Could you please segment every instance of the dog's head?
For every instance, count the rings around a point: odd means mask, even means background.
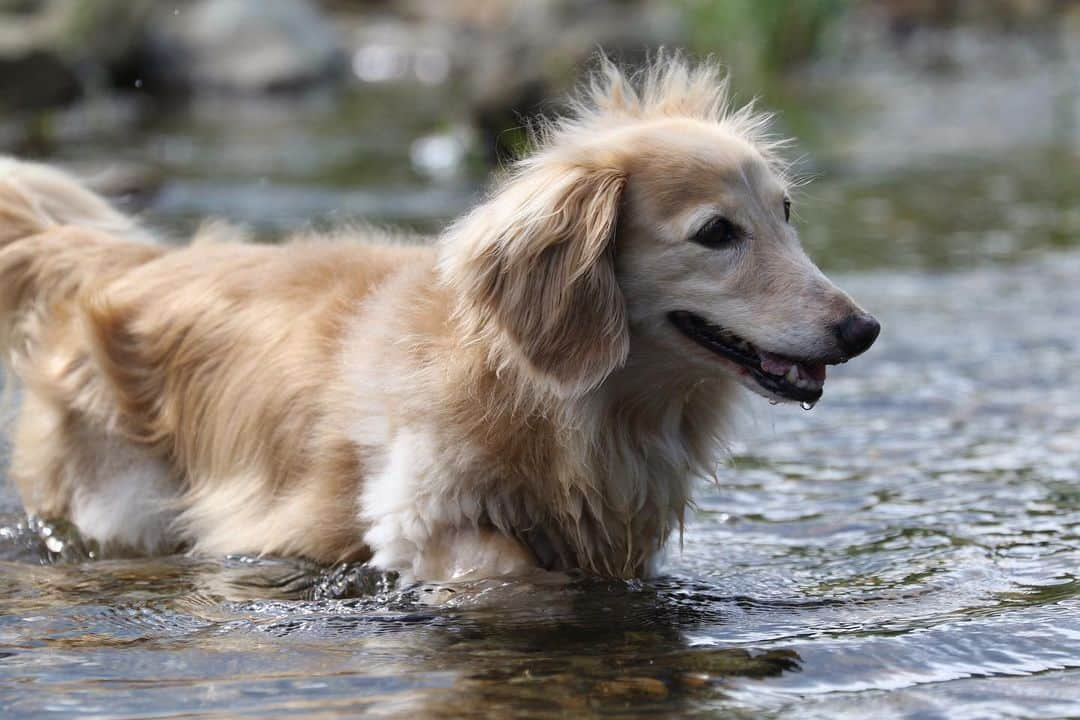
[[[823,275],[803,252],[791,222],[791,199],[775,143],[765,133],[766,118],[747,108],[731,111],[723,78],[711,64],[693,68],[677,57],[656,62],[637,79],[629,79],[605,60],[575,113],[540,128],[537,151],[517,165],[491,197],[448,231],[443,250],[442,271],[460,299],[459,315],[491,340],[501,363],[515,363],[562,395],[576,395],[596,387],[638,349],[649,357],[663,356],[666,369],[696,377],[727,373],[769,399],[815,402],[821,395],[826,365],[842,362],[867,350],[879,334],[879,324]]]

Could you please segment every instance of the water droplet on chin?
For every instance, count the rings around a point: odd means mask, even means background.
[[[804,402],[806,401],[800,403],[801,406],[805,411],[809,411],[813,409],[815,405],[815,402]]]
[[[774,406],[779,404],[779,401],[774,399],[770,399],[769,401],[770,405],[772,405]]]

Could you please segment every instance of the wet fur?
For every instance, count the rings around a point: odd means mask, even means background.
[[[575,568],[610,577],[639,577],[652,571],[670,534],[682,524],[694,478],[709,474],[720,458],[728,414],[740,394],[737,381],[698,349],[685,347],[649,313],[659,305],[652,267],[631,248],[675,223],[706,177],[722,183],[737,168],[704,159],[684,133],[720,133],[764,175],[768,193],[786,184],[760,115],[728,108],[726,90],[715,68],[669,59],[656,62],[636,83],[604,62],[583,99],[567,116],[537,129],[537,150],[496,182],[488,198],[447,230],[436,245],[413,245],[370,232],[299,238],[280,246],[245,244],[234,229],[212,225],[186,247],[163,247],[68,176],[38,165],[0,159],[0,343],[8,368],[24,385],[11,473],[29,513],[72,520],[107,553],[194,552],[298,555],[324,562],[367,559],[382,568],[431,579]],[[817,280],[808,261],[797,270],[763,265],[743,282],[747,293],[785,288],[787,304],[801,293],[832,315],[848,300]],[[753,322],[782,338],[804,341],[763,306]]]

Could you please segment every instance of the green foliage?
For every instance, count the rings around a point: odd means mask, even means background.
[[[680,0],[686,10],[690,26],[690,48],[701,55],[713,54],[721,58],[735,76],[759,83],[819,54],[825,49],[829,32],[852,5],[852,0]]]
[[[125,57],[140,40],[154,5],[148,0],[68,0],[59,16],[59,35],[56,44],[72,56],[93,58],[98,62],[108,64]]]

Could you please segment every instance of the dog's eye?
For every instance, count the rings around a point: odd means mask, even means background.
[[[726,218],[717,216],[709,221],[690,237],[690,241],[708,248],[722,248],[730,245],[743,236],[743,232],[739,227]]]
[[[786,222],[790,222],[790,214],[791,202],[789,198],[784,198],[783,202],[784,216]]]

